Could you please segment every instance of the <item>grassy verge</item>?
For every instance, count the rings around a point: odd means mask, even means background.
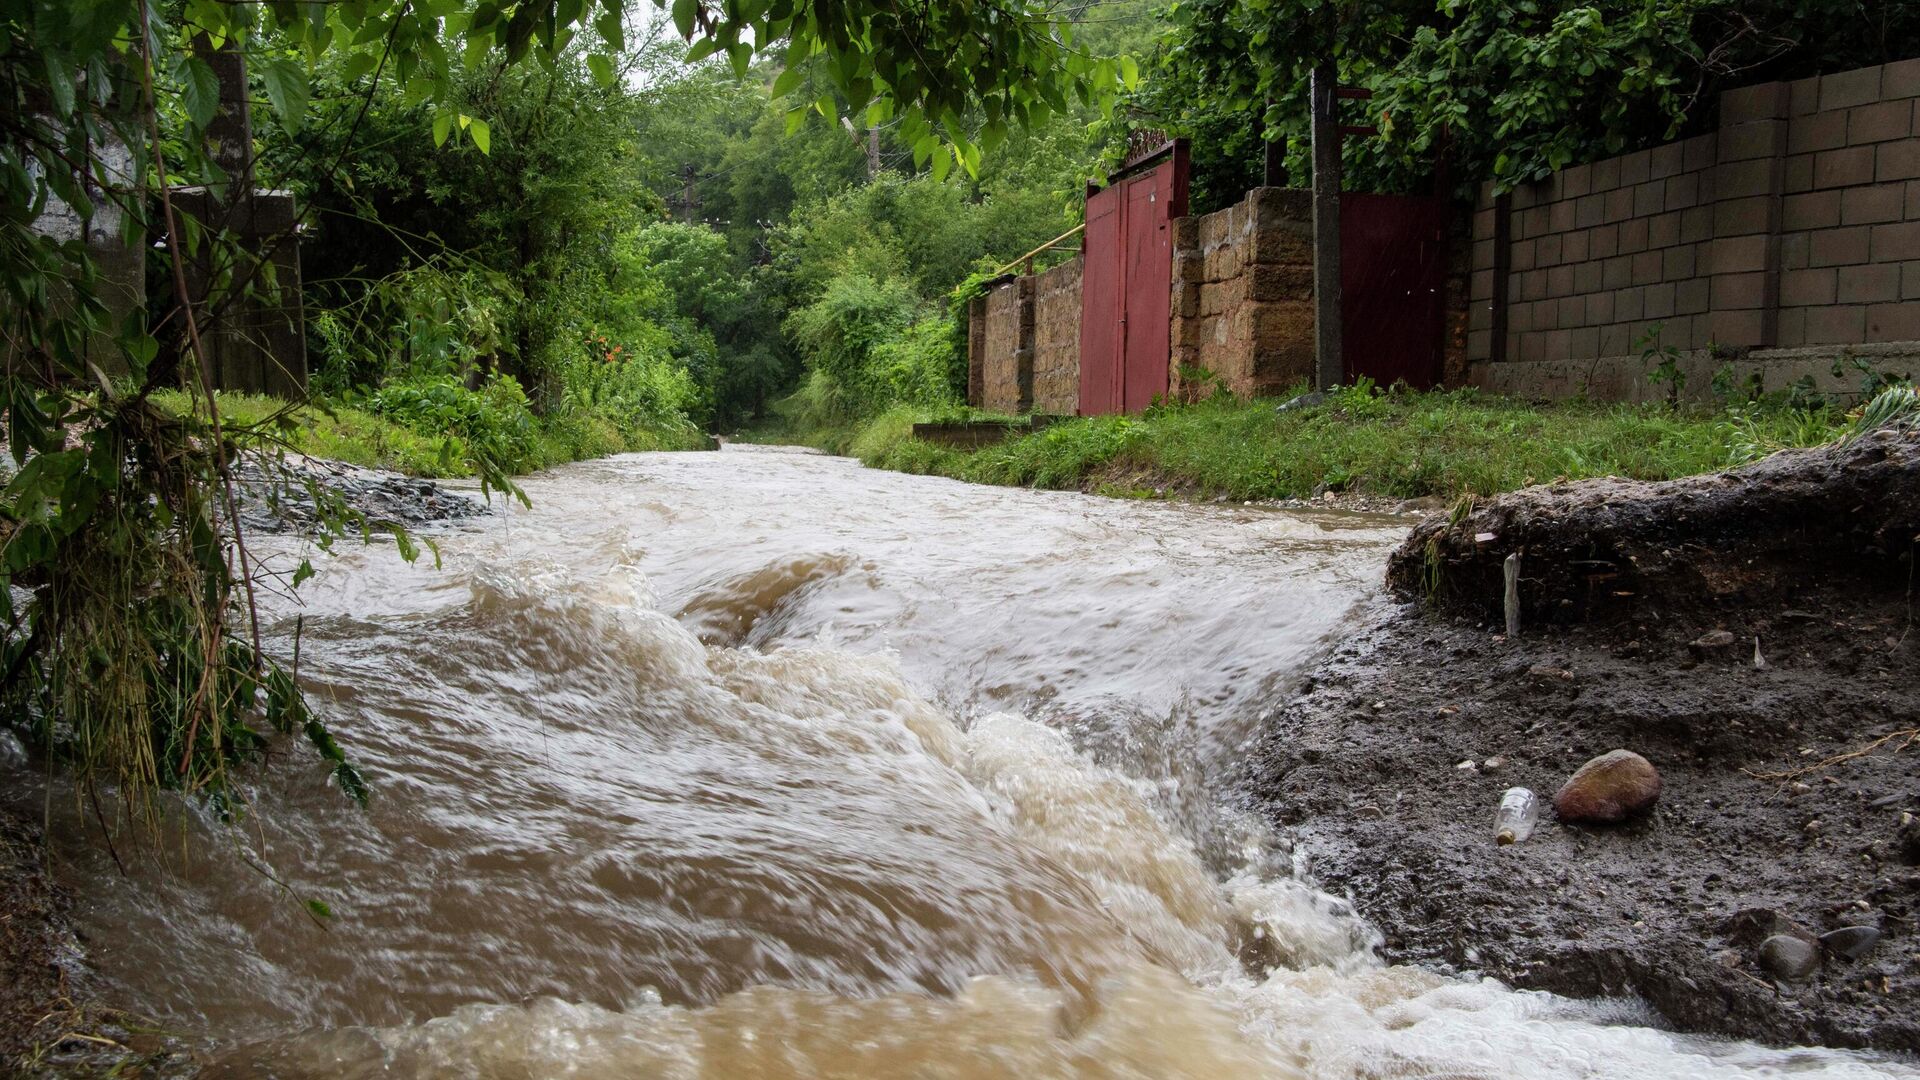
[[[422,430],[349,405],[324,401],[295,405],[271,396],[223,393],[218,398],[224,422],[239,425],[260,425],[284,413],[278,434],[295,453],[429,478],[465,477],[475,474],[468,445],[461,435],[444,431]],[[534,417],[529,452],[517,462],[519,472],[530,472],[562,463],[633,451],[705,449],[706,439],[690,426],[669,430],[637,425],[623,426],[600,414]],[[163,408],[179,414],[192,407],[189,396],[180,392],[158,392],[153,399]]]
[[[1493,494],[1537,483],[1608,475],[1664,480],[1741,464],[1781,448],[1825,443],[1847,429],[1847,415],[1837,407],[1753,403],[1696,408],[1575,402],[1539,405],[1467,391],[1381,393],[1369,388],[1346,388],[1320,405],[1276,413],[1277,400],[1216,400],[1193,405],[1157,407],[1140,416],[1079,418],[978,450],[959,450],[915,440],[910,425],[926,417],[911,409],[894,409],[851,431],[802,440],[855,455],[870,466],[989,483],[1152,497],[1178,496],[1243,500],[1309,498],[1330,491],[1393,499]]]

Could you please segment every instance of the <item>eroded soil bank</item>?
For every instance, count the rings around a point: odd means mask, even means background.
[[[1920,633],[1914,630],[1913,546],[1920,538],[1920,432],[1880,432],[1840,448],[1783,454],[1743,470],[1663,484],[1596,481],[1514,492],[1455,522],[1432,518],[1394,556],[1388,578],[1397,591],[1273,718],[1251,760],[1251,783],[1276,820],[1288,826],[1318,883],[1350,898],[1385,934],[1390,959],[1495,976],[1517,986],[1583,996],[1639,994],[1679,1028],[1788,1043],[1920,1051],[1920,825],[1920,741]],[[1652,816],[1616,827],[1562,825],[1548,805],[1531,841],[1502,849],[1493,842],[1493,813],[1505,788],[1526,785],[1546,800],[1582,762],[1616,747],[1637,750],[1660,768],[1666,788]],[[1876,928],[1879,940],[1854,960],[1829,952],[1812,978],[1784,982],[1759,961],[1759,939],[1781,929],[1819,934],[1852,925]],[[1519,551],[1524,629],[1517,641],[1503,637],[1500,566]]]

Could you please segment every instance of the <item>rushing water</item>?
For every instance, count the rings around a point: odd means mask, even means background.
[[[116,872],[103,848],[69,855],[96,961],[127,1002],[202,1043],[218,1077],[1315,1077],[1919,1076],[1902,1063],[1822,1051],[1780,1051],[1661,1033],[1633,1002],[1583,1003],[1378,964],[1373,933],[1343,906],[1300,883],[1283,848],[1233,802],[1233,759],[1254,725],[1372,593],[1398,526],[1389,519],[1127,502],[980,487],[867,470],[840,458],[733,449],[720,454],[638,455],[567,467],[527,482],[535,507],[439,536],[445,567],[406,566],[387,548],[320,556],[281,540],[279,564],[314,555],[320,576],[270,610],[274,648],[291,655],[298,626],[300,676],[375,789],[369,810],[348,806],[299,752],[271,764],[240,836],[201,826],[202,844]],[[332,907],[324,926],[304,913],[307,898]]]

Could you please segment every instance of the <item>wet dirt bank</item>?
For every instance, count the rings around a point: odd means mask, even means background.
[[[1268,722],[1249,762],[1250,783],[1273,819],[1288,828],[1316,883],[1350,899],[1385,935],[1388,959],[1493,976],[1517,986],[1579,996],[1640,995],[1678,1028],[1775,1042],[1920,1051],[1920,742],[1920,647],[1909,584],[1920,494],[1920,435],[1910,431],[1875,435],[1846,448],[1782,455],[1741,471],[1660,485],[1602,481],[1535,489],[1494,500],[1463,521],[1423,523],[1394,556],[1389,577],[1398,589]],[[1559,824],[1547,800],[1582,762],[1618,747],[1639,751],[1661,771],[1665,790],[1651,816],[1614,827]],[[1863,926],[1829,942],[1813,975],[1790,982],[1760,960],[1760,941],[1773,934],[1817,935]],[[1508,786],[1529,786],[1543,799],[1542,823],[1530,841],[1502,849],[1493,843],[1493,811]],[[1520,551],[1523,633],[1504,638],[1499,566]],[[1853,959],[1835,950],[1842,941],[1871,944]]]

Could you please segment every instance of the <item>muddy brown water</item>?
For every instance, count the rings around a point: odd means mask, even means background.
[[[1578,1002],[1378,963],[1373,930],[1317,890],[1233,791],[1234,759],[1257,723],[1377,590],[1385,552],[1403,533],[1394,518],[1136,502],[993,488],[866,470],[844,459],[734,447],[717,454],[635,455],[561,468],[526,482],[534,506],[439,534],[444,567],[404,566],[388,547],[308,553],[286,538],[260,539],[283,568],[310,554],[321,571],[293,601],[271,601],[271,645],[289,655],[299,625],[301,677],[375,790],[369,810],[346,805],[299,751],[280,756],[253,785],[254,812],[236,833],[193,819],[197,843],[117,872],[102,848],[68,843],[62,854],[96,964],[119,1000],[195,1042],[217,1077],[1413,1077],[1916,1076],[1908,1062],[1818,1050],[1783,1051],[1659,1032],[1636,1002]],[[324,928],[303,913],[306,898],[332,907]]]

